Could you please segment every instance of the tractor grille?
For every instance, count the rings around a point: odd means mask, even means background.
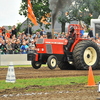
[[[46,44],[46,49],[48,54],[52,54],[52,49],[51,44]]]
[[[43,44],[44,39],[37,39],[36,45],[37,44]]]

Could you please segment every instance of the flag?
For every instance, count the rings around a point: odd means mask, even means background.
[[[30,0],[28,0],[28,17],[35,25],[36,26],[37,26],[37,22],[33,11],[32,8],[32,4],[31,6]]]

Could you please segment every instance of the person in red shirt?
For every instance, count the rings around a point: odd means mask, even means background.
[[[2,33],[2,28],[0,26],[0,33]]]
[[[6,34],[6,35],[9,39],[11,35],[9,31],[9,29]]]

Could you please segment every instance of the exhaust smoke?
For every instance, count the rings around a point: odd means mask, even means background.
[[[52,17],[52,39],[54,35],[54,25],[59,11],[60,11],[66,7],[69,7],[72,3],[74,0],[49,0],[50,7],[49,5],[49,7],[52,11],[51,15]]]

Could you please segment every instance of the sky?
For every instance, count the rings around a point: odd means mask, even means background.
[[[23,16],[19,15],[20,4],[22,0],[0,0],[0,24],[1,28],[3,26],[10,26],[17,25],[17,23],[21,22],[21,23],[25,21],[26,18]]]

